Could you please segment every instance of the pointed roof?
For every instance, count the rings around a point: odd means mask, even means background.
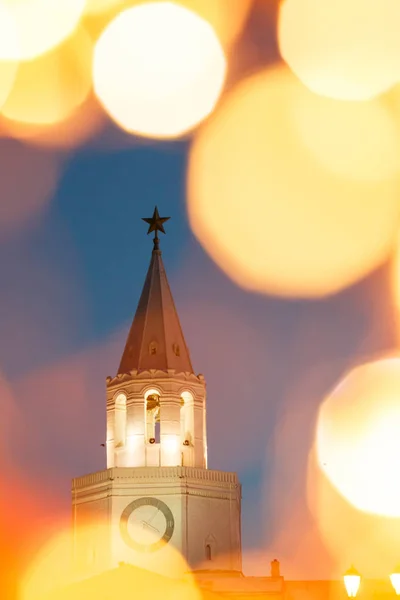
[[[142,292],[121,360],[117,374],[124,374],[136,369],[140,371],[155,369],[165,371],[169,369],[173,369],[179,372],[194,372],[166,274],[159,248],[159,240],[156,231],[163,231],[162,224],[166,218],[161,219],[156,208],[152,219],[145,219],[150,224],[149,231],[155,231],[154,246],[149,267]]]

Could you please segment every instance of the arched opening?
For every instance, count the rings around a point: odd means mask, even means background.
[[[210,535],[207,535],[204,541],[205,545],[205,557],[207,561],[215,561],[216,559],[217,553],[217,545],[216,540],[213,534],[208,534]]]
[[[146,411],[146,438],[148,443],[160,443],[160,397],[156,391],[151,391],[145,397],[146,401],[145,405]]]
[[[205,549],[206,555],[206,559],[207,561],[211,561],[212,559],[212,551],[211,546],[210,544],[206,544]]]
[[[121,393],[116,397],[115,402],[115,407],[114,432],[114,436],[115,448],[118,448],[124,446],[126,442],[126,395]]]
[[[181,440],[183,445],[188,446],[193,445],[194,437],[194,401],[193,397],[191,393],[186,391],[181,394],[180,425],[181,423]]]

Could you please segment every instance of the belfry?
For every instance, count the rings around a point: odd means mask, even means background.
[[[154,232],[153,247],[150,264],[137,308],[116,375],[106,379],[107,399],[106,469],[73,479],[72,493],[75,552],[79,555],[82,568],[95,572],[114,567],[122,562],[140,565],[145,554],[151,553],[155,563],[163,560],[163,553],[170,544],[178,550],[192,569],[241,571],[241,488],[236,473],[208,470],[206,416],[206,388],[204,376],[195,374],[167,278],[160,251],[158,232],[165,233],[163,225],[169,218],[160,217],[156,206],[153,216],[144,220],[149,224],[148,234]],[[79,531],[87,521],[102,523],[102,534],[97,537],[95,525],[90,536],[80,536]]]

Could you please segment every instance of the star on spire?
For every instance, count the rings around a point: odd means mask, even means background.
[[[142,218],[142,220],[149,224],[147,235],[154,231],[155,232],[155,236],[153,240],[154,242],[154,249],[158,251],[158,244],[159,240],[158,235],[158,231],[159,231],[165,234],[165,232],[163,224],[171,218],[169,217],[160,217],[157,206],[156,206],[154,210],[153,214],[151,218]]]

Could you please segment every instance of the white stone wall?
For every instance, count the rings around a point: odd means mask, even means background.
[[[162,572],[163,554],[168,555],[169,549],[160,549],[153,553],[142,553],[129,547],[122,538],[120,531],[120,519],[124,510],[133,500],[147,496],[160,499],[169,507],[173,514],[175,524],[174,531],[168,546],[176,549],[185,559],[192,568],[241,570],[240,505],[241,490],[235,474],[203,469],[180,467],[161,467],[145,468],[115,468],[75,479],[73,483],[73,495],[75,507],[75,514],[90,518],[97,517],[107,520],[110,525],[109,540],[110,559],[109,568],[117,566],[119,562],[125,562]],[[205,548],[207,542],[212,546],[212,560],[205,563],[206,555]]]
[[[188,539],[187,559],[192,568],[197,568],[215,570],[241,570],[240,521],[239,506],[235,498],[229,497],[217,497],[223,495],[211,491],[209,498],[198,495],[188,495],[187,517]],[[211,561],[207,560],[206,545],[211,545]]]
[[[109,519],[109,514],[111,506],[111,500],[103,495],[104,494],[90,494],[79,503],[73,503],[73,546],[74,568],[78,574],[98,573],[108,569],[111,563],[111,523]]]

